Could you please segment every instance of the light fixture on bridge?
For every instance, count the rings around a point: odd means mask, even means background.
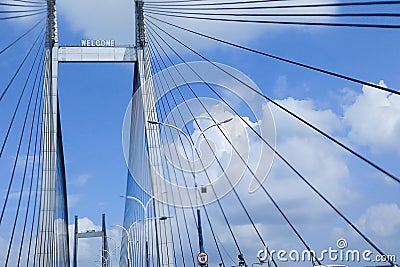
[[[185,137],[189,142],[191,146],[192,158],[192,162],[191,169],[193,174],[196,191],[198,186],[196,178],[195,171],[194,163],[197,140],[193,141],[190,135],[178,127],[174,125],[162,122],[148,120],[147,123],[154,125],[161,125],[165,127],[169,127],[175,129]],[[203,237],[201,225],[201,219],[200,210],[198,206],[197,192],[196,194],[196,198],[195,202],[197,207],[197,217],[198,233],[200,249],[200,253],[205,253],[203,241]],[[214,118],[206,118],[213,121],[214,123],[201,130],[199,136],[204,135],[205,132],[211,128],[222,125],[222,124],[230,122],[234,118],[232,117],[219,122],[215,122]],[[240,259],[243,257],[240,253],[241,258],[239,256],[239,266],[245,266],[240,264],[245,262]],[[207,191],[206,187],[201,187],[201,193],[206,193]],[[207,264],[199,264],[203,267]]]
[[[148,124],[157,125],[171,126],[169,127],[173,126],[162,122],[161,122],[149,120],[146,122],[150,123]],[[233,117],[232,117],[230,118],[229,118],[225,120],[218,122],[215,123],[215,126],[224,124],[225,123],[229,122],[233,120]]]

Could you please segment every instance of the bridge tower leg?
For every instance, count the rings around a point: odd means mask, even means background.
[[[70,266],[68,236],[68,223],[65,176],[64,162],[62,146],[61,129],[59,121],[58,102],[58,40],[56,10],[55,0],[47,0],[47,20],[45,54],[45,62],[43,90],[43,95],[42,156],[42,177],[38,235],[37,237],[36,266],[44,266],[48,267],[57,266]]]
[[[109,250],[107,237],[106,226],[105,214],[102,214],[102,230],[103,234],[102,239],[102,266],[105,267],[109,266],[110,264],[111,255]]]
[[[136,16],[136,45],[137,65],[135,68],[134,90],[141,90],[134,93],[141,93],[142,104],[144,113],[145,133],[147,140],[152,194],[157,199],[153,201],[153,214],[155,218],[164,217],[169,217],[169,208],[167,202],[166,186],[163,179],[163,170],[161,154],[160,153],[161,149],[158,125],[150,124],[146,122],[151,121],[158,121],[155,100],[154,86],[152,76],[152,69],[149,48],[147,44],[143,10],[143,0],[135,0]],[[155,229],[155,244],[157,248],[156,252],[157,260],[157,266],[174,266],[172,241],[170,223],[166,221],[161,221],[157,220],[151,221],[147,221],[148,225],[147,229],[150,229],[150,222],[153,224],[151,228]],[[145,255],[144,260],[149,259],[149,255]],[[144,266],[149,263],[143,262]],[[144,251],[148,250],[145,247]]]
[[[73,266],[71,267],[77,267],[78,246],[78,216],[75,216],[74,231],[74,239],[73,256]]]

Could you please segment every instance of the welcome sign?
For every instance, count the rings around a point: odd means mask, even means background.
[[[81,40],[81,46],[84,47],[115,47],[115,40],[103,40],[95,39],[97,40],[89,39],[85,39]]]

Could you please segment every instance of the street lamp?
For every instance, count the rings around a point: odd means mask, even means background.
[[[112,267],[112,253],[109,251],[105,249],[101,249],[103,250],[98,250],[103,253],[104,252],[108,253],[106,255],[106,256],[101,255],[102,260],[104,260],[104,265],[103,265],[104,267],[109,266],[111,265]]]
[[[146,246],[145,250],[146,256],[146,267],[148,267],[150,263],[150,258],[149,260],[150,255],[149,250],[148,252],[149,246],[148,237],[147,235],[149,231],[150,231],[148,226],[147,226],[146,235]],[[159,216],[161,217],[156,217],[146,218],[146,225],[147,225],[147,221],[156,220],[161,221],[165,221],[170,218],[174,218],[171,216]],[[154,259],[152,255],[152,261],[154,264]]]
[[[128,241],[127,244],[128,267],[131,267],[132,263],[132,260],[131,256],[132,250],[131,243],[135,242],[131,239],[131,230],[134,225],[139,222],[141,220],[133,222],[130,226],[129,229],[127,229],[124,227],[120,225],[114,225],[114,226],[119,228],[123,230],[126,233]]]
[[[155,196],[151,196],[150,199],[147,200],[145,204],[139,199],[135,197],[131,196],[120,196],[120,197],[128,199],[133,200],[140,204],[140,205],[143,209],[145,217],[145,227],[143,227],[145,239],[145,243],[146,263],[146,267],[149,267],[150,265],[149,261],[148,248],[148,238],[147,233],[148,229],[145,228],[149,228],[147,226],[147,220],[154,219],[158,219],[161,221],[163,221],[172,217],[167,216],[163,216],[155,218],[148,218],[148,207],[151,201],[155,199],[157,196],[153,195]],[[165,192],[164,192],[162,193],[167,193]]]
[[[102,255],[101,256],[101,260],[98,260],[94,262],[97,265],[95,266],[104,267],[110,266],[110,264],[108,264],[109,260],[108,258]],[[98,251],[103,251],[101,250],[100,250]]]
[[[127,251],[128,263],[128,267],[131,267],[130,249],[130,241],[131,243],[129,231],[124,227],[120,225],[114,225],[114,226],[119,228],[123,230],[124,231],[125,231],[128,241],[127,242]]]
[[[194,179],[195,189],[196,195],[195,193],[195,198],[197,209],[197,215],[198,223],[197,223],[199,242],[200,252],[205,252],[204,249],[203,238],[202,234],[201,221],[200,211],[197,198],[197,181],[196,181],[194,161],[197,143],[201,135],[204,135],[204,131],[205,132],[211,128],[217,126],[219,126],[225,123],[229,122],[234,118],[230,118],[223,121],[212,124],[200,131],[199,137],[194,141],[192,139],[188,134],[181,129],[174,125],[173,125],[166,123],[155,121],[148,120],[149,125],[150,124],[157,125],[161,125],[165,127],[169,127],[174,129],[176,130],[184,136],[189,142],[191,146],[192,156],[192,162],[191,166],[192,174]],[[201,264],[201,266],[205,266],[206,265]]]
[[[107,236],[106,237],[106,238],[112,240],[114,243],[114,253],[110,253],[110,255],[114,254],[114,259],[117,264],[118,264],[118,247],[119,249],[118,243],[114,238]]]
[[[190,145],[191,145],[192,158],[192,162],[191,166],[192,172],[194,179],[196,189],[197,187],[197,182],[195,178],[194,161],[195,154],[196,150],[196,146],[198,142],[201,135],[202,135],[208,130],[213,127],[222,125],[223,124],[231,121],[234,118],[230,118],[223,121],[212,124],[200,131],[199,137],[194,141],[192,139],[188,134],[181,129],[174,125],[166,123],[155,121],[148,120],[149,125],[150,124],[157,125],[161,125],[165,127],[169,127],[174,129],[178,131],[180,133],[188,140]],[[196,198],[196,205],[198,205],[197,200]]]
[[[107,236],[106,237],[106,238],[112,240],[114,243],[115,249],[114,247],[114,252],[115,262],[118,262],[117,254],[118,252],[118,247],[117,242],[114,238]],[[110,255],[112,254],[111,252]]]

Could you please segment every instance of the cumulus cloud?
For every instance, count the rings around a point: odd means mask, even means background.
[[[87,184],[91,177],[91,175],[89,174],[84,174],[79,176],[71,183],[81,186],[82,186]]]
[[[76,0],[58,0],[59,14],[64,17],[74,31],[83,32],[86,37],[93,38],[116,39],[117,43],[123,44],[132,43],[135,35],[134,28],[134,0],[121,0],[117,2],[110,0],[103,0],[99,1],[93,0],[82,1]],[[267,29],[270,33],[276,29],[272,26],[241,23],[231,23],[212,21],[183,19],[167,17],[153,14],[147,14],[170,22],[175,24],[182,25],[193,30],[231,40],[231,41],[244,43],[259,37]],[[286,13],[336,13],[336,7],[321,7],[319,8],[306,8],[298,9],[292,8],[265,10],[262,12],[279,14]],[[157,23],[174,34],[175,37],[184,40],[189,40],[191,44],[199,48],[214,46],[212,42],[188,35],[179,30],[168,27],[161,23]],[[310,0],[300,0],[295,3],[288,3],[288,5],[300,5],[314,3]],[[279,20],[284,21],[293,20],[293,17],[269,17],[270,20]],[[295,18],[296,21],[311,21],[316,18],[303,18]],[[322,0],[318,3],[335,3],[335,0]],[[247,10],[243,11],[235,11],[241,13],[247,13],[258,12],[253,10]],[[273,6],[277,4],[266,3],[261,6],[269,5]],[[212,3],[217,2],[214,0],[202,3]],[[287,26],[281,26],[280,29],[289,27]],[[196,43],[191,41],[196,39]]]
[[[0,247],[1,251],[5,251],[4,252],[8,250],[8,247],[9,241],[8,241],[2,237],[0,237]],[[5,263],[6,259],[6,255],[5,253],[1,253],[0,256],[0,261],[1,263]],[[15,264],[16,265],[15,259],[11,258],[11,264]]]
[[[36,191],[30,191],[26,190],[22,192],[22,198],[26,198],[30,196],[32,197],[30,198],[34,198],[37,193]],[[21,192],[11,192],[8,197],[11,200],[16,200],[20,198],[21,194]],[[5,199],[6,197],[7,196],[2,197]]]
[[[167,16],[152,13],[148,15],[192,30],[198,32],[228,40],[241,43],[246,43],[259,37],[266,32],[270,34],[279,31],[288,29],[291,26],[278,26],[271,24],[240,23],[234,22],[224,22],[213,20],[209,21],[205,20],[190,19]],[[221,10],[216,11],[202,10],[197,10],[198,13],[218,14],[218,16],[206,16],[193,14],[185,15],[195,17],[212,18],[239,19],[236,17],[222,15],[223,13],[248,14],[274,14],[279,16],[260,17],[250,16],[241,16],[240,19],[278,21],[295,21],[300,22],[309,21],[315,21],[319,18],[311,17],[297,17],[281,16],[284,14],[299,14],[322,13],[336,13],[336,7],[302,8],[290,8],[290,6],[297,5],[307,5],[315,3],[313,0],[299,0],[292,3],[288,2],[284,4],[289,8],[269,9]],[[208,40],[191,36],[157,21],[151,18],[152,21],[174,33],[174,36],[182,40],[197,40],[190,43],[198,48],[207,48],[216,44]],[[283,4],[270,3],[266,2],[262,3],[250,4],[230,5],[228,6],[237,8],[244,7],[270,7],[282,5]],[[208,4],[226,2],[232,2],[228,0],[220,1],[210,0],[201,3]],[[335,0],[322,0],[318,2],[324,4],[335,3]],[[183,10],[183,12],[197,13],[195,8],[192,10]],[[177,16],[186,16],[183,14],[174,14]],[[210,6],[200,6],[203,7],[210,8]],[[149,12],[154,12],[154,8]],[[175,10],[167,10],[174,12]],[[323,19],[326,21],[331,19]]]
[[[17,166],[18,168],[21,172],[24,171],[25,166],[26,164],[28,169],[35,163],[36,167],[38,163],[39,162],[37,162],[39,158],[39,155],[32,155],[26,156],[27,155],[23,156],[19,156],[17,160]],[[33,161],[35,160],[36,162]]]
[[[358,221],[357,224],[360,228],[365,230],[366,232],[374,234],[376,236],[383,238],[400,235],[400,207],[395,203],[388,204],[386,203],[382,203],[380,204],[374,205],[368,208]]]
[[[331,110],[321,110],[317,109],[313,100],[298,100],[290,97],[285,99],[276,101],[278,103],[320,129],[329,134],[333,134],[342,129],[340,118]],[[277,127],[279,131],[278,136],[286,136],[290,135],[305,136],[310,135],[311,130],[298,120],[283,111],[274,105],[270,104],[273,111]]]
[[[400,153],[400,142],[398,142],[398,136],[400,136],[400,98],[396,95],[375,89],[368,86],[363,86],[362,93],[357,96],[354,103],[345,107],[343,120],[350,128],[349,137],[351,141],[358,145],[367,146],[375,153],[393,152]],[[382,80],[379,84],[380,86],[387,87]]]
[[[358,193],[349,187],[350,173],[344,152],[321,136],[298,121],[270,104],[276,124],[278,140],[276,149],[325,196],[338,208],[349,206]],[[270,174],[264,184],[292,222],[299,224],[312,230],[331,231],[327,225],[323,223],[323,218],[334,216],[334,212],[279,159],[275,158],[274,165]],[[296,240],[280,214],[276,210],[261,189],[253,194],[248,193],[249,184],[253,177],[247,170],[236,188],[238,194],[267,237],[272,243],[287,247],[294,246],[292,241],[285,244],[279,243],[282,236],[291,235],[292,240]],[[313,100],[300,100],[291,98],[276,101],[331,135],[335,135],[344,131],[343,123],[340,117],[331,110],[327,109],[319,109]],[[251,135],[247,125],[241,122],[240,118],[222,105],[208,107],[213,117],[220,121],[229,117],[235,118],[224,126],[230,137],[238,140],[246,135],[250,153],[240,147],[238,148],[246,158],[249,154],[249,165],[254,171],[259,158],[254,156],[262,144],[261,140]],[[235,227],[235,233],[239,232],[241,243],[251,251],[259,248],[257,242],[246,242],[246,240],[257,240],[257,237],[249,237],[254,231],[233,193],[222,199],[223,205]],[[228,157],[236,152],[230,151],[224,138],[216,128],[207,132],[207,138],[213,141],[219,159],[224,162],[224,157]],[[262,108],[264,115],[257,119],[243,115],[241,117],[254,127],[264,126],[269,118],[266,107],[257,102],[257,108]],[[231,178],[239,173],[242,163],[238,157],[229,159],[234,171],[227,177]],[[220,173],[218,164],[211,165],[207,170],[211,177],[216,177]],[[222,230],[222,240],[232,241],[229,232]],[[193,138],[198,136],[198,128],[193,124]],[[220,213],[212,213],[212,218],[220,218]],[[227,228],[221,217],[221,229]],[[261,168],[269,166],[262,161]],[[202,177],[199,172],[196,177]],[[250,101],[249,105],[255,104]]]
[[[353,169],[349,169],[349,161],[346,153],[335,145],[302,124],[276,108],[272,107],[276,124],[278,140],[277,149],[297,169],[325,196],[340,210],[357,207],[362,204],[357,200],[361,193],[355,188],[351,178]],[[315,241],[311,247],[325,249],[330,245],[334,246],[337,239],[345,234],[352,236],[346,229],[339,233],[337,226],[346,225],[336,214],[285,165],[279,159],[275,159],[272,171],[264,184],[292,222],[303,236]],[[259,230],[271,248],[304,249],[286,223],[261,190],[249,195],[248,184],[252,176],[247,172],[236,188],[241,198],[256,223]],[[317,108],[314,100],[303,100],[288,98],[278,102],[329,134],[335,136],[340,135],[344,138],[347,133],[343,119],[337,114],[331,110]],[[232,193],[221,200],[233,228],[235,235],[240,241],[243,250],[248,252],[250,256],[261,247],[253,227]],[[398,220],[394,218],[398,212],[398,204],[394,204],[384,207],[372,207],[356,222],[365,232],[375,231],[377,236],[376,240],[386,240],[391,234],[398,236]],[[230,234],[219,211],[215,210],[210,212],[215,226],[222,243],[231,250],[235,251]],[[224,143],[222,139],[213,132],[209,132],[209,138],[220,144]],[[260,140],[250,139],[249,147],[260,146]],[[326,239],[320,240],[315,233],[324,233]],[[357,246],[363,242],[351,240],[353,246]],[[375,212],[381,208],[383,213]],[[239,122],[235,119],[231,124]],[[254,166],[254,161],[248,165]],[[288,237],[282,241],[282,236]],[[389,216],[383,215],[393,213]],[[387,229],[382,227],[388,225]],[[219,113],[224,114],[220,109]]]
[[[112,39],[116,40],[117,44],[126,44],[133,43],[134,33],[134,4],[132,0],[121,0],[117,1],[109,0],[88,0],[84,1],[74,0],[58,0],[57,4],[59,15],[65,18],[72,30],[83,33],[87,38],[108,39]]]
[[[342,152],[325,140],[294,120],[273,108],[278,135],[284,136],[284,138],[278,138],[277,150],[287,159],[316,187],[326,196],[337,205],[346,205],[352,200],[355,193],[346,188],[349,178],[349,172]],[[276,158],[272,171],[264,184],[273,194],[275,198],[295,220],[303,220],[326,213],[329,209],[323,203],[286,165]],[[324,130],[329,134],[342,129],[339,117],[330,110],[317,110],[312,100],[297,100],[289,98],[279,102]],[[253,176],[247,171],[241,180],[236,189],[241,198],[253,212],[264,211],[266,207],[274,209],[260,188],[255,194],[249,194],[248,187]],[[216,130],[207,132],[207,137],[216,144],[216,150],[227,151],[225,138]],[[234,120],[225,126],[232,138],[241,138],[236,129],[236,124],[243,124],[237,116]],[[243,216],[243,209],[233,209],[229,211],[237,224],[243,224],[247,220]],[[258,138],[249,138],[249,151],[255,151],[263,144]],[[226,116],[227,110],[211,108],[213,116],[217,117]],[[249,166],[254,170],[257,165],[258,157],[249,156]],[[219,173],[217,165],[212,165],[206,171],[212,174]],[[231,158],[231,166],[241,166],[242,164],[239,158]],[[265,120],[267,115],[258,122],[249,122],[253,127]],[[228,157],[229,153],[221,153],[218,155]],[[250,132],[247,126],[243,125],[240,127]],[[268,224],[267,218],[263,218],[263,224]],[[238,174],[237,169],[230,175]],[[309,210],[313,210],[313,214],[309,215]],[[237,202],[233,197],[232,203]],[[239,147],[239,151],[244,150]],[[227,197],[231,199],[232,195]],[[301,207],[298,203],[302,203]]]
[[[356,227],[362,232],[376,245],[388,255],[392,255],[396,257],[396,261],[397,263],[400,256],[400,246],[398,241],[400,237],[400,210],[399,203],[387,202],[382,202],[378,203],[375,203],[364,209],[364,212],[355,222]],[[351,247],[360,249],[362,248],[371,250],[371,247],[367,246],[364,240],[363,240],[349,227],[345,228],[338,228],[334,231],[341,237],[346,237]]]
[[[324,195],[337,205],[346,205],[354,198],[355,192],[351,192],[346,186],[349,181],[349,172],[343,152],[302,124],[271,105],[276,125],[278,139],[277,146],[277,151],[289,162]],[[312,208],[314,215],[328,211],[322,201],[294,173],[293,171],[276,156],[272,170],[264,184],[275,196],[279,203],[286,206],[292,214],[304,218],[310,214],[306,211]],[[331,134],[342,130],[340,118],[331,110],[317,110],[312,100],[299,100],[288,98],[278,102],[318,127]],[[250,206],[261,208],[265,203],[265,195],[260,192],[255,195],[250,195],[244,191],[240,191],[240,195],[245,197]],[[253,141],[253,146],[259,146],[260,142]],[[301,206],[295,205],[302,202]]]

